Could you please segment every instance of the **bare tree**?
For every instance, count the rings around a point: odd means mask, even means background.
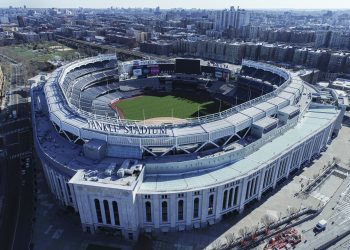
[[[287,210],[287,214],[290,216],[294,214],[298,211],[298,208],[292,207],[288,207]]]
[[[266,229],[269,229],[270,227],[274,222],[275,221],[274,218],[272,218],[269,214],[265,214],[261,219],[261,223],[263,224]]]
[[[225,235],[225,236],[227,242],[227,246],[232,246],[235,241],[236,238],[234,233],[229,233]]]
[[[298,194],[298,197],[303,200],[307,199],[308,198],[308,194],[306,192],[302,191]],[[287,214],[289,215],[288,212]]]
[[[280,221],[282,219],[283,215],[281,211],[280,211],[278,215],[278,220]]]
[[[333,157],[333,160],[334,164],[338,165],[340,162],[340,158],[338,157]]]
[[[248,235],[249,231],[249,228],[247,227],[246,227],[239,229],[239,232],[238,232],[241,237],[244,238]]]
[[[257,232],[259,229],[259,223],[257,224],[253,226],[252,226],[251,230],[252,234],[252,239],[255,240]]]

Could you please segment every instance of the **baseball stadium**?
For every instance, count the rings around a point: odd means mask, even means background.
[[[203,228],[221,221],[224,215],[231,213],[241,213],[249,204],[259,201],[263,195],[274,189],[325,149],[331,136],[339,131],[343,112],[336,104],[315,102],[311,97],[319,91],[301,80],[297,74],[286,69],[265,63],[246,60],[236,67],[204,61],[200,59],[176,58],[167,61],[139,60],[120,62],[115,55],[108,54],[79,60],[65,65],[57,69],[46,78],[32,85],[32,113],[35,147],[42,164],[46,178],[52,193],[61,205],[72,208],[79,214],[83,231],[91,233],[108,232],[128,240],[137,240],[140,233],[152,234]]]

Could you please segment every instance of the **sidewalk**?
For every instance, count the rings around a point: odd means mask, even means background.
[[[350,147],[350,127],[344,127],[338,137],[334,139],[332,143],[319,159],[316,159],[314,163],[306,167],[299,173],[295,176],[289,179],[274,190],[269,192],[265,198],[246,209],[243,214],[231,215],[217,224],[203,229],[181,232],[175,232],[164,234],[154,236],[154,241],[155,249],[187,249],[213,249],[217,241],[220,241],[223,245],[226,241],[226,235],[234,233],[236,238],[240,237],[239,230],[245,227],[251,229],[257,225],[262,226],[261,219],[266,213],[279,218],[282,212],[282,217],[286,215],[287,208],[313,207],[315,208],[324,201],[312,196],[305,196],[301,195],[297,197],[294,195],[299,192],[302,184],[306,185],[307,182],[313,180],[315,175],[320,173],[325,165],[335,156],[339,157],[341,161],[340,165],[344,166],[350,159],[350,154],[347,152]],[[330,208],[326,207],[322,214],[330,212],[338,199],[340,190],[344,189],[345,182],[336,177],[336,181],[330,179],[325,186],[328,192],[334,190],[329,197]],[[303,223],[310,228],[314,228],[314,219],[310,222]]]
[[[334,214],[334,209],[341,198],[343,194],[348,188],[350,185],[350,174],[338,189],[337,191],[324,208],[320,215],[309,221],[303,224],[300,228],[305,235],[306,243],[298,246],[298,249],[316,249],[320,247],[328,242],[333,240],[333,239],[337,238],[337,235],[340,235],[349,231],[349,225],[346,223],[341,225],[336,224],[338,223],[332,224],[338,218],[328,219]],[[324,219],[328,220],[328,223],[326,231],[323,232],[316,236],[315,237],[312,231],[314,227],[320,219]]]

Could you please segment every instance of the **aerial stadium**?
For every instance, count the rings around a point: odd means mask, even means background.
[[[73,208],[80,215],[82,230],[92,233],[107,231],[131,240],[136,240],[139,234],[190,230],[218,223],[228,213],[241,213],[248,204],[255,202],[291,176],[325,148],[332,135],[337,133],[341,126],[342,110],[335,104],[313,102],[311,96],[318,91],[301,80],[298,75],[288,70],[264,63],[245,60],[234,70],[227,67],[194,59],[177,59],[166,61],[144,60],[118,62],[116,55],[102,55],[95,57],[82,59],[58,68],[47,79],[32,86],[32,113],[35,147],[42,164],[47,181],[54,196],[61,205]]]

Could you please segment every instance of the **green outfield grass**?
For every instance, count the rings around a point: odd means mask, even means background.
[[[121,101],[116,104],[117,108],[123,113],[125,119],[138,120],[148,119],[152,118],[161,117],[170,117],[183,118],[197,117],[199,107],[199,114],[200,116],[212,113],[218,112],[219,108],[218,101],[213,100],[206,96],[199,95],[193,94],[192,98],[185,97],[177,95],[172,95],[161,95],[157,96],[149,95],[139,96],[134,98],[128,99]]]

